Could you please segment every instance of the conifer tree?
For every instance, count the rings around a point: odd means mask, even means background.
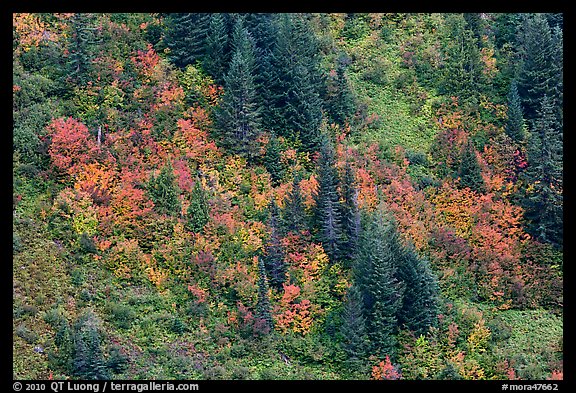
[[[258,298],[256,308],[256,317],[264,322],[267,327],[271,330],[273,327],[273,321],[272,317],[270,300],[269,295],[269,289],[265,266],[263,261],[260,257],[258,264]]]
[[[348,290],[346,295],[342,317],[342,322],[341,333],[343,337],[342,346],[344,350],[347,354],[351,363],[364,358],[369,347],[369,342],[366,329],[366,319],[364,315],[364,310],[362,294],[357,286],[353,284]]]
[[[344,168],[344,175],[341,184],[343,202],[341,205],[342,214],[341,212],[343,230],[342,239],[342,255],[347,258],[352,259],[355,257],[360,229],[360,215],[357,198],[358,194],[353,170],[349,162],[347,161]]]
[[[200,179],[197,179],[192,190],[190,200],[190,204],[187,211],[188,219],[188,228],[195,233],[201,232],[209,219],[209,214],[206,194],[201,184]]]
[[[270,211],[269,226],[271,233],[265,247],[265,255],[263,258],[265,267],[268,274],[270,286],[278,290],[282,289],[282,285],[286,280],[286,264],[284,260],[285,256],[280,240],[281,239],[280,226],[280,215],[278,207],[274,198],[270,204]]]
[[[551,30],[546,19],[543,14],[524,14],[517,38],[520,58],[518,88],[523,106],[525,118],[531,128],[536,118],[544,95],[554,98],[554,92],[561,81],[561,76],[557,74],[560,70],[554,64],[562,61],[562,55],[554,47]]]
[[[471,142],[469,141],[464,148],[458,173],[460,180],[460,186],[464,188],[468,187],[472,190],[481,193],[485,191],[484,181],[482,177],[481,169],[477,159],[475,150]]]
[[[210,17],[208,32],[206,40],[206,55],[203,63],[205,71],[213,76],[215,81],[220,84],[223,84],[228,65],[230,52],[229,47],[228,29],[225,15],[221,13],[212,13]]]
[[[349,120],[354,113],[356,105],[354,96],[352,92],[347,78],[345,72],[347,63],[349,62],[348,58],[341,56],[337,61],[335,72],[335,81],[327,86],[327,98],[326,96],[327,106],[331,117],[337,124],[344,125],[347,120]]]
[[[74,361],[73,365],[74,369],[74,374],[82,379],[95,380],[109,379],[110,375],[102,352],[100,339],[95,318],[91,312],[79,318],[75,327],[75,344]]]
[[[368,217],[361,233],[357,258],[357,272],[356,276],[362,292],[367,313],[368,333],[371,345],[371,353],[381,356],[389,355],[393,356],[395,352],[396,339],[395,334],[398,327],[398,313],[402,305],[402,299],[405,285],[397,279],[397,272],[402,256],[402,250],[398,234],[394,224],[389,217],[385,214],[382,205]]]
[[[264,158],[264,164],[268,172],[270,173],[272,181],[272,185],[277,186],[281,183],[280,182],[284,175],[285,169],[283,166],[281,159],[281,155],[280,144],[273,132],[266,147],[266,152]]]
[[[467,28],[465,18],[461,15],[450,15],[445,18],[449,29],[449,39],[446,49],[446,63],[443,75],[443,82],[440,87],[443,93],[459,97],[464,101],[476,96],[485,89],[485,84],[483,78],[478,41],[473,32]]]
[[[514,79],[511,84],[510,91],[508,97],[508,104],[506,132],[514,141],[519,142],[523,141],[524,137],[524,121],[521,102],[516,82]]]
[[[260,132],[260,111],[257,104],[257,95],[255,85],[255,69],[254,44],[253,39],[243,24],[242,18],[238,17],[235,22],[233,36],[233,53],[228,72],[225,77],[224,95],[216,116],[217,127],[222,137],[222,144],[231,151],[253,161],[257,154],[256,140]]]
[[[284,232],[288,233],[289,232],[298,233],[307,228],[307,219],[300,187],[300,183],[301,179],[299,174],[295,174],[293,179],[292,188],[288,194],[284,202],[284,208],[282,214],[282,219]]]
[[[69,37],[68,48],[68,70],[67,77],[77,84],[84,85],[90,79],[89,74],[90,69],[97,45],[102,42],[98,35],[98,30],[95,24],[95,18],[93,14],[77,13],[70,18],[71,26],[71,33]]]
[[[173,215],[179,214],[181,210],[181,204],[179,198],[180,190],[176,182],[176,180],[171,163],[168,160],[157,177],[152,176],[148,184],[148,192],[151,199],[154,203],[154,210],[160,214]]]
[[[563,234],[563,168],[562,164],[563,138],[563,133],[556,121],[554,114],[554,106],[548,96],[544,96],[533,130],[530,134],[528,141],[528,167],[524,174],[528,185],[523,203],[526,210],[525,215],[529,222],[528,231],[541,241],[562,244]]]
[[[317,150],[319,142],[319,130],[322,118],[322,104],[319,93],[322,84],[319,72],[319,62],[317,44],[313,34],[307,22],[301,15],[283,14],[278,19],[276,38],[272,51],[269,64],[271,73],[268,104],[270,108],[267,115],[272,117],[267,121],[278,134],[294,140],[299,138],[302,150],[312,152]]]
[[[429,267],[428,261],[419,257],[413,247],[404,248],[404,254],[398,270],[398,278],[403,282],[405,289],[403,295],[402,306],[399,311],[398,318],[400,325],[404,325],[417,334],[426,334],[429,328],[435,325],[438,311],[438,305],[439,289],[436,277]]]
[[[206,50],[206,42],[210,20],[209,14],[205,13],[176,13],[167,15],[166,22],[166,32],[164,41],[170,51],[168,56],[173,63],[178,67],[183,68],[198,61],[202,61]]]
[[[342,239],[342,227],[341,210],[338,191],[338,174],[335,165],[335,155],[333,145],[326,136],[322,143],[320,156],[318,163],[318,188],[314,194],[314,198],[316,202],[315,213],[315,225],[317,229],[317,235],[329,257],[331,262],[333,262],[340,258],[341,245]]]

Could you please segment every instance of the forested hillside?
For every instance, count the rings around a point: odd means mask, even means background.
[[[165,14],[15,13],[13,17],[13,373],[15,379],[541,379],[563,379],[563,14],[223,14]]]

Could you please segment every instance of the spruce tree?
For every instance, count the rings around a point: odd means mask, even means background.
[[[563,167],[562,157],[563,145],[563,133],[555,118],[554,111],[554,106],[548,96],[544,96],[534,127],[528,139],[528,167],[524,174],[528,186],[523,203],[526,211],[525,216],[529,222],[528,231],[540,241],[562,244],[563,240]]]
[[[543,14],[525,14],[517,38],[520,56],[518,89],[522,101],[525,118],[531,128],[537,116],[543,97],[547,95],[552,98],[560,80],[558,73],[560,71],[554,64],[562,61],[561,51],[555,50],[551,30],[546,19]]]
[[[481,193],[485,191],[485,187],[481,172],[481,169],[477,159],[475,150],[470,140],[466,145],[462,153],[460,166],[458,171],[458,175],[460,179],[460,186],[464,188],[468,187],[472,190]]]
[[[233,40],[233,52],[229,70],[225,77],[224,96],[216,114],[217,127],[222,137],[222,143],[227,149],[252,161],[257,155],[256,140],[260,132],[260,111],[257,104],[257,95],[255,85],[255,68],[254,45],[253,39],[243,24],[242,18],[238,17],[234,25]]]
[[[397,316],[402,304],[404,285],[397,279],[397,272],[402,256],[402,249],[397,231],[394,223],[384,212],[382,205],[368,217],[361,233],[358,250],[356,277],[361,289],[368,318],[368,333],[371,345],[371,353],[381,357],[395,354],[396,339],[395,335],[398,328],[398,321]]]
[[[399,324],[405,326],[417,334],[426,334],[429,328],[435,325],[437,318],[438,309],[439,289],[437,280],[435,275],[430,268],[428,261],[419,257],[413,247],[404,248],[404,254],[398,270],[398,278],[402,281],[405,286],[405,290],[403,294],[402,306],[399,311],[398,318]]]
[[[202,61],[206,51],[206,42],[210,20],[209,14],[205,13],[177,13],[166,16],[166,31],[164,41],[170,51],[168,55],[169,59],[177,66],[184,69],[188,64],[193,64],[197,61]]]
[[[181,212],[181,204],[179,198],[180,191],[176,181],[170,161],[168,161],[162,169],[158,177],[152,176],[148,184],[148,192],[150,197],[154,204],[154,209],[158,214],[177,215]]]
[[[508,104],[506,132],[515,142],[520,142],[524,140],[524,121],[521,102],[516,82],[514,79],[511,84],[510,91],[508,97]]]
[[[95,380],[109,379],[110,375],[101,348],[101,342],[97,326],[97,322],[95,316],[91,313],[81,316],[75,325],[75,346],[73,367],[74,371],[74,375],[82,379]]]
[[[225,15],[221,13],[212,13],[210,17],[208,32],[206,40],[206,55],[203,63],[205,71],[214,77],[215,81],[220,84],[223,84],[228,65],[230,52],[229,47],[228,29]]]
[[[318,150],[319,138],[318,133],[322,118],[322,104],[319,93],[322,82],[319,70],[319,56],[318,46],[313,32],[302,15],[283,14],[278,17],[276,28],[276,40],[272,49],[269,65],[270,81],[269,89],[267,93],[270,107],[267,112],[268,123],[277,134],[293,140],[300,139],[302,151],[312,152]]]
[[[192,190],[189,207],[187,211],[188,219],[188,227],[192,232],[197,233],[201,232],[209,219],[209,214],[206,194],[201,184],[200,179],[197,179]]]
[[[343,230],[342,241],[342,256],[352,260],[355,257],[360,229],[360,215],[357,198],[358,194],[353,170],[348,160],[345,165],[343,178],[341,183],[342,195],[341,213]]]
[[[256,308],[256,318],[262,320],[269,329],[273,329],[273,323],[270,300],[269,295],[269,289],[265,266],[261,257],[258,264],[258,298]]]
[[[364,311],[363,300],[361,292],[357,286],[353,284],[348,290],[345,300],[344,307],[342,314],[342,322],[341,333],[343,337],[342,346],[348,357],[349,362],[353,364],[365,357],[369,348],[369,342],[366,329],[366,319],[364,315]]]
[[[76,84],[83,85],[87,83],[90,79],[89,72],[91,68],[92,60],[96,52],[96,46],[102,42],[95,24],[95,17],[93,14],[77,13],[70,18],[71,33],[68,40],[68,50],[67,77]]]
[[[320,156],[318,162],[318,187],[314,195],[316,203],[315,214],[315,226],[317,230],[317,235],[329,257],[332,263],[341,257],[342,235],[342,229],[341,210],[338,191],[338,174],[335,165],[335,155],[333,145],[329,139],[325,137],[322,144]]]
[[[330,116],[337,124],[344,125],[354,114],[356,106],[354,96],[345,73],[346,67],[350,59],[341,55],[337,62],[335,73],[335,78],[333,82],[327,85],[327,93],[326,101]]]
[[[278,290],[281,290],[286,279],[286,264],[284,260],[285,256],[281,243],[280,222],[280,215],[278,207],[274,199],[270,204],[270,210],[269,227],[271,232],[270,237],[266,243],[265,250],[265,255],[263,258],[265,267],[268,274],[270,286]]]
[[[284,202],[284,206],[282,214],[282,220],[284,231],[285,232],[299,233],[307,228],[307,218],[300,186],[300,174],[295,174],[293,179],[292,188],[288,194]]]
[[[285,173],[285,169],[281,160],[281,149],[280,144],[277,138],[273,132],[266,147],[266,152],[264,158],[264,164],[267,170],[271,176],[273,186],[278,186]]]
[[[450,39],[446,46],[446,63],[442,77],[442,83],[440,87],[441,92],[453,96],[457,96],[466,101],[473,97],[477,97],[478,93],[484,91],[485,87],[485,81],[483,77],[478,40],[467,26],[465,19],[460,13],[446,16],[446,22],[449,29],[449,35]]]

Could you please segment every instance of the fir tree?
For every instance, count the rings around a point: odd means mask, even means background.
[[[148,185],[148,192],[151,199],[154,203],[154,209],[158,214],[175,215],[180,214],[181,208],[181,204],[179,198],[180,191],[176,182],[171,163],[169,161],[162,169],[158,177],[152,176]]]
[[[466,28],[466,22],[461,14],[447,16],[446,21],[447,25],[450,30],[449,35],[450,39],[446,48],[446,64],[443,75],[443,82],[440,87],[443,93],[459,97],[466,100],[476,96],[485,89],[485,81],[483,78],[478,41],[474,34],[470,29]]]
[[[360,229],[360,215],[357,198],[358,194],[355,182],[354,172],[348,160],[345,165],[343,178],[341,184],[343,202],[341,205],[342,214],[341,212],[343,232],[342,247],[342,256],[352,259],[355,257]]]
[[[468,142],[465,147],[462,154],[461,161],[458,173],[460,180],[460,186],[464,188],[468,187],[472,190],[481,193],[485,191],[484,181],[482,177],[481,169],[477,159],[475,150],[471,142]]]
[[[294,177],[291,190],[288,194],[284,202],[284,208],[282,214],[283,227],[285,232],[289,232],[298,233],[307,228],[307,219],[300,187],[300,183],[301,179],[299,174],[295,174]]]
[[[517,39],[520,57],[518,89],[522,101],[525,117],[531,129],[538,114],[543,97],[547,95],[551,98],[560,99],[557,95],[561,90],[562,79],[561,70],[557,64],[562,65],[562,56],[561,41],[553,40],[552,33],[544,14],[534,14],[532,15],[524,15]]]
[[[74,375],[82,379],[95,380],[109,379],[110,375],[102,352],[100,338],[97,326],[97,322],[93,314],[89,313],[78,319],[75,328],[75,346],[73,367],[74,369]]]
[[[528,140],[528,167],[525,172],[525,176],[528,186],[523,203],[526,210],[525,215],[529,222],[528,231],[541,241],[562,244],[563,234],[563,168],[562,164],[563,138],[563,133],[556,121],[554,114],[554,106],[548,96],[544,96],[539,114]]]
[[[90,80],[89,73],[93,58],[96,51],[95,46],[103,42],[98,35],[98,30],[95,24],[95,18],[93,14],[77,13],[70,18],[71,26],[71,33],[69,37],[68,48],[68,68],[67,77],[76,84],[84,85]]]
[[[165,44],[170,50],[168,57],[178,67],[183,68],[198,61],[202,61],[206,50],[206,42],[210,20],[209,14],[205,13],[177,13],[175,14],[169,14],[166,19],[166,32],[164,40]]]
[[[270,300],[269,295],[269,289],[265,266],[263,261],[260,257],[258,265],[258,298],[256,308],[256,317],[264,322],[266,327],[271,330],[273,327],[273,321],[272,317]]]
[[[352,285],[349,289],[346,295],[342,317],[342,322],[341,333],[343,337],[342,346],[348,356],[349,360],[353,365],[358,360],[362,359],[366,356],[369,344],[366,328],[366,319],[364,315],[364,310],[362,294],[356,285]]]
[[[242,18],[238,17],[235,23],[233,37],[233,53],[229,70],[225,77],[225,92],[216,116],[217,126],[223,138],[222,142],[226,148],[250,160],[254,159],[257,153],[256,140],[260,132],[260,113],[257,102],[254,71],[255,73],[254,43],[251,36],[243,24]]]
[[[212,13],[210,19],[208,34],[206,40],[206,56],[203,64],[206,71],[213,76],[215,81],[220,84],[223,84],[229,60],[228,60],[230,52],[229,49],[228,29],[225,16],[221,13]]]
[[[335,165],[335,155],[333,146],[326,136],[322,144],[321,151],[318,163],[318,181],[319,185],[314,196],[316,202],[315,219],[315,225],[317,229],[317,235],[330,259],[333,262],[340,258],[342,235],[341,211],[338,192],[338,174]]]
[[[269,64],[270,82],[268,96],[270,108],[267,113],[268,123],[277,134],[293,140],[300,139],[302,150],[312,152],[317,150],[319,141],[319,130],[322,118],[322,104],[319,93],[322,82],[319,72],[318,46],[310,27],[305,19],[299,15],[284,14],[279,17],[277,27],[276,40],[272,50]]]
[[[282,289],[283,284],[286,280],[286,264],[284,260],[285,257],[280,240],[281,239],[280,228],[280,215],[278,207],[274,199],[270,204],[270,211],[269,226],[271,233],[265,247],[265,255],[263,259],[266,270],[268,272],[269,282],[272,287],[278,290]]]
[[[197,233],[201,232],[209,219],[209,214],[207,201],[205,192],[198,178],[195,183],[191,194],[190,203],[187,211],[188,219],[188,227],[192,232]]]
[[[524,137],[524,122],[521,101],[519,95],[516,81],[514,80],[511,84],[510,91],[508,97],[508,104],[506,132],[514,141],[519,142],[523,141]]]
[[[426,334],[429,328],[435,325],[437,319],[439,290],[437,280],[434,274],[431,270],[427,261],[418,256],[414,248],[410,246],[404,249],[404,254],[398,270],[398,277],[406,287],[403,295],[402,306],[399,311],[398,318],[400,324],[405,326],[417,334]]]
[[[396,343],[395,333],[398,327],[397,315],[402,305],[404,286],[397,278],[397,270],[402,258],[402,250],[398,234],[394,224],[384,213],[382,205],[368,219],[362,230],[358,249],[356,277],[363,295],[364,303],[368,317],[368,333],[371,344],[371,353],[381,356],[394,355]]]
[[[284,177],[285,169],[281,160],[281,149],[280,144],[276,136],[272,134],[266,147],[266,151],[264,159],[264,164],[268,172],[270,173],[272,181],[272,185],[277,186],[279,185],[282,178]]]
[[[354,114],[356,105],[354,96],[345,73],[346,66],[349,61],[347,57],[341,56],[337,61],[335,72],[335,78],[333,82],[327,86],[327,98],[326,96],[327,106],[331,117],[337,124],[344,125]]]

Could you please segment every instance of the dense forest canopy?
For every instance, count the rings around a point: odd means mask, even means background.
[[[13,18],[13,373],[15,379],[563,379],[563,14],[528,13],[357,13],[345,14],[173,13],[14,13]]]

